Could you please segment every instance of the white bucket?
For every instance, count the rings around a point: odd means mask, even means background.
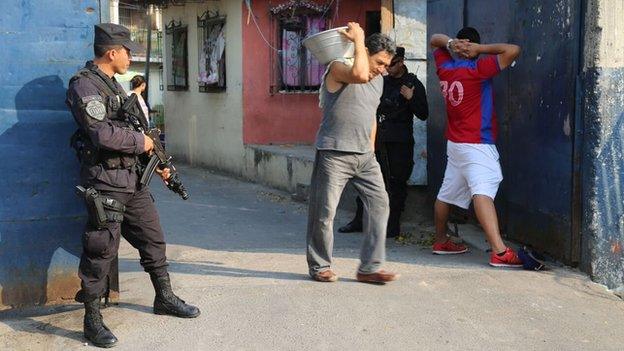
[[[321,64],[327,64],[339,58],[354,58],[354,44],[348,39],[338,32],[339,30],[344,29],[346,30],[349,27],[339,27],[314,34],[304,39],[302,43]]]

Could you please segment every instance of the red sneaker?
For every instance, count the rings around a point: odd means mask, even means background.
[[[444,255],[460,254],[464,253],[468,251],[468,249],[465,245],[461,244],[457,244],[449,239],[443,243],[434,243],[432,250],[433,254]]]
[[[497,255],[493,251],[490,255],[490,261],[489,263],[491,266],[498,267],[523,268],[522,261],[518,257],[515,251],[510,248],[507,248],[502,256]]]

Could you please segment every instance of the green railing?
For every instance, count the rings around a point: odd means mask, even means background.
[[[153,124],[164,132],[165,114],[164,107],[162,104],[158,104],[151,107],[152,111]]]
[[[150,57],[153,59],[162,59],[162,35],[160,31],[154,30],[153,29],[151,37],[151,53]],[[142,46],[147,50],[148,33],[148,29],[131,29],[131,39],[136,42]]]

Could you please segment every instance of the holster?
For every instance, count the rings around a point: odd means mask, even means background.
[[[122,203],[115,199],[104,196],[98,193],[97,189],[91,188],[86,189],[81,186],[77,186],[77,194],[85,199],[90,224],[99,229],[105,228],[106,223],[112,222],[121,223],[123,220],[123,215],[125,211],[125,207]]]

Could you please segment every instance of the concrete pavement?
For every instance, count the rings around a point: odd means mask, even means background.
[[[450,257],[432,256],[428,247],[416,244],[402,245],[390,240],[387,245],[388,268],[402,273],[401,281],[382,286],[360,284],[354,280],[361,234],[335,234],[335,270],[342,279],[332,284],[312,282],[308,277],[304,251],[307,208],[304,204],[292,202],[287,194],[193,168],[181,167],[182,177],[192,196],[186,203],[154,181],[153,188],[168,242],[168,255],[174,289],[179,296],[201,308],[202,316],[191,320],[152,315],[151,310],[153,291],[148,277],[140,268],[136,251],[123,240],[120,252],[120,305],[103,310],[105,321],[120,340],[116,350],[500,350],[624,350],[624,302],[580,273],[564,268],[543,272],[502,270],[490,268],[483,250],[474,249],[468,254]],[[0,314],[0,350],[78,350],[95,349],[83,341],[81,328],[83,311],[79,304]],[[416,237],[431,230],[430,223],[424,220],[410,229]],[[348,221],[351,214],[339,211],[335,228]]]

